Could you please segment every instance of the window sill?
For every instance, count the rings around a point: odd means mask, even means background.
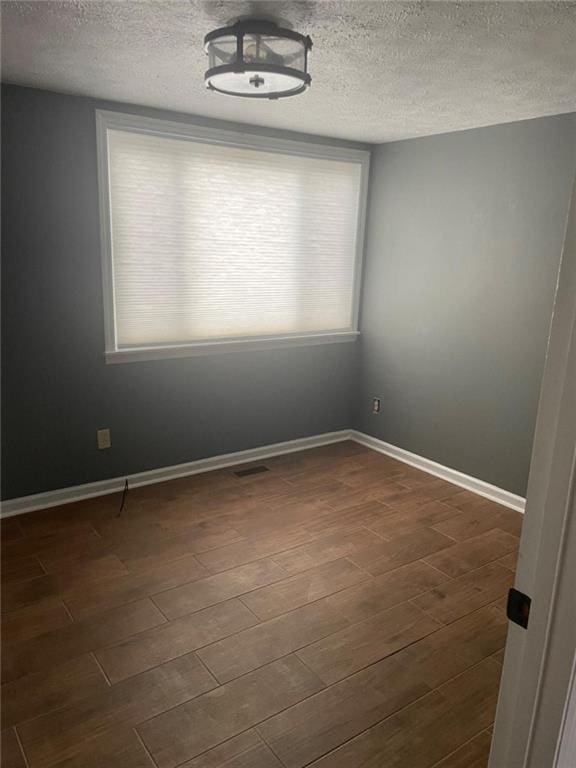
[[[355,331],[344,331],[342,332],[330,332],[297,336],[284,336],[201,342],[185,345],[153,347],[127,348],[105,352],[105,359],[107,364],[112,364],[176,358],[192,357],[232,352],[281,349],[282,348],[349,342],[354,342],[360,334]]]

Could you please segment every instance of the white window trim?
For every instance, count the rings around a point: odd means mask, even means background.
[[[355,341],[359,334],[358,326],[370,155],[369,151],[338,147],[306,141],[282,139],[247,132],[211,128],[191,123],[178,122],[104,110],[96,110],[97,151],[105,336],[105,359],[107,363],[116,363],[185,357],[233,351],[267,349]],[[123,348],[117,347],[112,254],[107,131],[110,129],[173,137],[211,144],[221,144],[299,156],[352,162],[361,166],[360,196],[357,222],[354,267],[352,326],[326,332],[247,337],[236,339],[229,338],[194,342],[189,344]]]

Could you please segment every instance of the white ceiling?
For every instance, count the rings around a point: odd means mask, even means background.
[[[371,142],[383,142],[576,110],[576,2],[396,2],[353,0],[282,2],[242,2],[218,0],[116,1],[2,2],[3,79],[11,83],[140,104],[266,126]],[[313,37],[314,47],[311,61],[312,87],[305,95],[282,101],[249,102],[207,92],[202,85],[204,68],[203,37],[209,31],[240,15],[274,17]]]

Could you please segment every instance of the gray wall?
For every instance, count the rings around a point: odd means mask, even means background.
[[[566,115],[383,145],[373,155],[363,302],[361,354],[362,370],[356,416],[357,428],[386,441],[519,494],[525,494],[539,389],[570,191],[576,163],[576,115]],[[381,414],[371,414],[371,397],[382,397]]]
[[[373,155],[361,342],[105,366],[96,167],[94,108],[99,107],[162,115],[152,110],[9,86],[3,88],[3,282],[2,498],[11,498],[352,426],[394,444],[523,495],[525,491],[539,387],[571,181],[576,163],[576,116],[563,116],[383,145]],[[97,451],[94,431],[107,426],[112,429],[112,450]],[[371,397],[382,396],[382,413],[371,414]],[[255,128],[263,134],[297,136]],[[196,117],[199,124],[223,124]],[[191,119],[169,113],[170,119]]]
[[[343,428],[351,426],[355,344],[339,344],[106,366],[103,357],[104,344],[94,111],[96,107],[123,109],[147,115],[161,112],[10,86],[3,88],[3,430],[3,498],[11,498]],[[112,431],[112,450],[97,451],[95,429],[109,426]],[[338,145],[365,146],[305,137],[309,140]],[[254,129],[269,135],[298,135]],[[194,122],[210,125],[215,121],[198,118]],[[170,119],[191,119],[170,113]]]

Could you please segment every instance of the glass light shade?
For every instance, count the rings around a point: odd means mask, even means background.
[[[205,74],[206,85],[211,90],[230,95],[260,99],[276,99],[301,93],[309,86],[311,79],[307,71],[308,55],[312,45],[310,38],[290,30],[282,29],[269,21],[239,21],[233,26],[216,30],[205,37],[205,48],[209,61],[209,68]]]

